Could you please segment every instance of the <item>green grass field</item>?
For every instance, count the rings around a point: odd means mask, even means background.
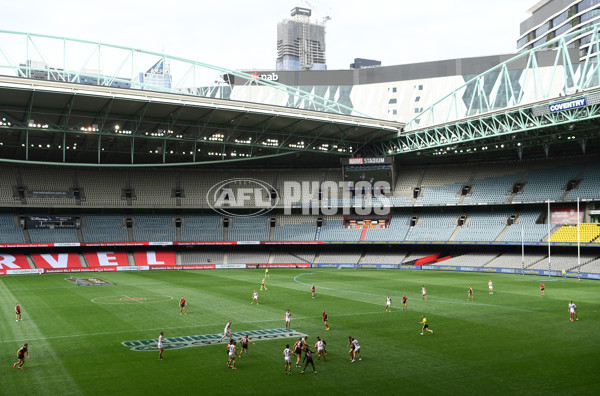
[[[253,290],[259,288],[263,270],[170,271],[77,274],[105,279],[116,285],[83,287],[66,282],[67,274],[0,277],[0,300],[2,304],[0,394],[89,395],[111,394],[134,395],[165,394],[418,394],[599,394],[600,388],[597,379],[600,344],[600,282],[541,278],[493,274],[495,295],[488,295],[489,274],[386,270],[271,270],[267,291],[259,292],[260,306],[250,305]],[[225,323],[232,319],[234,332],[284,328],[283,314],[288,307],[293,314],[293,330],[307,334],[312,345],[319,335],[327,341],[328,362],[316,361],[318,374],[293,368],[293,376],[284,375],[282,352],[286,343],[293,344],[293,339],[257,340],[247,355],[237,361],[238,370],[227,369],[226,343],[166,350],[163,361],[157,360],[158,351],[132,351],[121,342],[156,339],[162,330],[167,338],[222,333]],[[349,334],[360,341],[363,360],[350,364],[346,345]],[[17,350],[28,341],[31,355],[22,370],[13,369]],[[571,298],[577,304],[580,320],[571,324],[566,306]],[[419,335],[421,314],[426,314],[434,334]],[[178,301],[183,295],[188,301],[188,316],[179,315]],[[16,323],[13,308],[17,301],[23,308],[23,320]],[[326,332],[320,318],[323,310],[328,311],[331,330]],[[393,312],[384,312],[386,294],[393,297]],[[420,284],[427,286],[429,301],[420,300]],[[401,311],[401,294],[408,295],[408,312]],[[467,286],[473,285],[475,302],[467,302]],[[539,280],[546,280],[546,297],[540,297]],[[316,283],[317,299],[311,299],[310,286]],[[121,298],[146,298],[142,300],[125,301]]]

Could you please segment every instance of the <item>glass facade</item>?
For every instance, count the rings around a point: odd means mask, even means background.
[[[579,10],[585,10],[595,5],[600,4],[600,0],[584,0],[579,3]]]
[[[520,48],[524,46],[529,41],[527,37],[525,36],[518,40],[517,45],[518,48]]]
[[[531,48],[540,46],[552,39],[595,24],[600,23],[600,0],[572,0],[567,3],[557,0],[549,0],[551,1],[541,3],[539,7],[533,10],[532,16],[522,24],[521,36],[517,41],[517,48],[521,51],[525,51]],[[568,48],[579,47],[579,40],[575,40],[574,43],[568,45]],[[590,37],[581,39],[581,45],[589,43]],[[584,50],[580,52],[587,55],[587,51]],[[541,15],[547,15],[552,14],[551,18]],[[529,26],[526,31],[523,26]]]
[[[569,11],[566,11],[554,18],[552,22],[553,26],[557,26],[561,24],[567,20]]]
[[[549,29],[549,22],[543,23],[540,27],[535,30],[535,37],[538,38],[544,35]]]
[[[555,31],[555,35],[558,36],[559,36],[565,33],[571,29],[572,29],[572,26],[568,23],[560,27]]]
[[[585,13],[581,15],[580,20],[581,23],[588,21],[599,16],[600,16],[600,8],[599,8],[592,10]]]

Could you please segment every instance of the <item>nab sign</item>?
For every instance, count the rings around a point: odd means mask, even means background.
[[[263,80],[272,81],[278,81],[279,79],[279,75],[275,73],[259,74],[255,72],[249,74],[255,78],[255,80],[259,78]]]

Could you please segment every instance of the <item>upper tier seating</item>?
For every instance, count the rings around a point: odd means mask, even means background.
[[[32,243],[78,243],[80,242],[78,237],[76,228],[29,228],[28,231],[29,236]]]
[[[527,176],[525,186],[522,192],[514,197],[513,202],[541,202],[549,199],[552,201],[558,201],[565,192],[565,188],[569,180],[575,179],[585,166],[581,163],[578,163],[550,168],[543,167],[543,168],[532,169]]]
[[[388,228],[382,229],[368,229],[365,237],[365,241],[403,241],[410,227],[410,216],[393,215],[389,224]]]
[[[571,201],[576,201],[577,198],[584,199],[600,199],[600,162],[592,162],[585,171],[582,177],[581,182],[576,188],[569,191],[564,200]]]
[[[298,205],[307,204],[318,198],[318,186],[327,181],[334,181],[338,195],[331,203],[340,204],[344,188],[337,185],[343,178],[341,170],[333,168],[307,169],[222,169],[209,168],[145,169],[67,168],[33,166],[12,166],[0,164],[0,206],[71,207],[126,208],[209,208],[206,195],[212,187],[231,179],[257,179],[278,189],[280,198],[279,207],[297,201]],[[476,164],[413,166],[401,167],[390,202],[395,206],[426,205],[445,205],[449,204],[472,205],[481,203],[540,202],[547,200],[572,202],[578,199],[598,199],[600,188],[600,162],[596,159],[587,160],[577,163],[572,160],[505,162]],[[297,199],[285,194],[286,182],[317,182],[316,189],[303,188]],[[269,191],[260,190],[263,195],[260,205],[268,206],[271,201]],[[235,191],[251,184],[243,182],[232,182],[229,186]],[[510,189],[518,182],[523,182],[523,190],[515,195]],[[567,191],[567,183],[573,180],[582,180],[572,189]],[[413,200],[414,187],[421,187],[421,195]],[[81,200],[77,202],[73,195],[74,189],[79,189]],[[462,195],[462,188],[470,184],[471,188],[467,195]],[[21,200],[17,192],[20,187],[24,188],[25,196]],[[63,191],[64,197],[51,197],[53,191],[57,195]],[[50,192],[44,197],[42,191]],[[249,205],[255,206],[253,200]],[[31,192],[40,193],[34,196]]]
[[[517,224],[513,224],[499,239],[499,241],[521,242],[519,241],[523,240],[526,242],[540,242],[548,232],[548,224],[536,224],[536,220],[540,215],[539,211],[528,210],[521,213]],[[523,232],[523,238],[521,237]]]
[[[176,241],[176,228],[174,227],[172,215],[135,215],[135,226],[132,228],[133,238],[135,242],[169,242]]]
[[[232,218],[228,229],[228,241],[266,241],[270,240],[270,228],[268,222],[269,216],[253,216],[251,217],[236,217]]]
[[[71,170],[67,169],[61,170],[53,168],[43,168],[43,171],[36,167],[21,167],[19,172],[23,185],[26,190],[26,200],[28,205],[32,205],[48,207],[57,206],[75,206],[75,201],[72,194],[73,181],[76,174]],[[60,193],[66,194],[61,198]]]
[[[15,219],[13,215],[7,214],[0,214],[0,228],[3,232],[0,232],[0,243],[6,244],[19,243],[26,243],[25,237],[21,228],[15,226]]]
[[[456,223],[458,215],[457,213],[423,213],[418,224],[410,230],[407,235],[406,240],[413,241],[427,240],[428,241],[447,241],[452,235],[456,228]]]
[[[510,213],[509,211],[502,211],[498,212],[478,212],[472,213],[468,216],[467,223],[461,227],[459,229],[453,240],[456,241],[493,241],[506,226],[505,221]]]
[[[217,215],[184,215],[182,217],[183,223],[181,227],[181,241],[223,241],[224,233],[222,221],[222,217]]]
[[[124,220],[122,215],[85,215],[85,227],[81,227],[81,231],[83,236],[84,242],[125,242],[129,241],[127,229],[123,225]]]
[[[308,241],[315,240],[316,232],[316,222],[317,218],[313,216],[292,215],[284,216],[286,215],[277,216],[277,225],[274,232],[274,240],[279,241]]]
[[[427,168],[424,175],[422,183],[422,192],[414,204],[431,205],[445,205],[449,203],[458,203],[462,187],[465,185],[474,172],[471,167],[457,166],[446,166],[442,167],[435,167]]]
[[[523,163],[509,163],[505,164],[496,164],[499,166],[482,167],[478,168],[475,176],[471,184],[471,192],[465,196],[462,203],[470,205],[480,203],[508,203],[513,185],[521,181],[525,173],[526,165]]]
[[[321,229],[320,236],[319,240],[326,241],[359,241],[362,233],[362,229],[347,229],[343,227],[343,216],[332,216],[330,217],[325,217]]]

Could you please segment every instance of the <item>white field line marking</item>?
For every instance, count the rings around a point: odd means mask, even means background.
[[[154,328],[139,329],[108,332],[102,332],[82,334],[75,334],[34,338],[7,340],[0,340],[0,344],[5,343],[9,343],[25,341],[59,339],[65,338],[98,336],[145,332],[150,332],[164,330],[173,330],[191,328],[222,326],[222,322],[209,324],[168,327]],[[377,314],[388,314],[391,313],[379,310],[370,312],[354,313],[335,314],[334,317],[347,316],[370,315]],[[248,324],[272,322],[283,322],[283,319],[268,319],[264,320],[236,322],[242,324]],[[307,317],[296,317],[292,322],[295,320],[299,320],[312,319],[320,321],[320,317]],[[401,310],[391,312],[402,312]],[[222,334],[219,330],[217,333]]]
[[[81,390],[71,375],[62,362],[57,356],[55,351],[51,344],[47,342],[42,342],[36,348],[35,344],[32,349],[38,352],[38,356],[45,356],[40,359],[46,359],[52,362],[53,371],[55,371],[54,377],[58,378],[62,378],[61,383],[62,394],[82,394]],[[40,383],[41,378],[32,378],[26,382],[29,390],[34,387],[35,391],[40,390],[40,387],[52,393],[56,390],[55,384],[45,383]],[[28,340],[47,340],[47,337],[41,337],[42,333],[34,320],[28,320],[26,325],[30,333],[34,333],[39,336],[35,338],[28,337],[18,342],[32,342]],[[17,301],[12,292],[9,291],[13,301]],[[37,352],[32,351],[32,355]],[[30,360],[29,353],[27,359]],[[11,343],[16,341],[7,341]]]
[[[429,302],[453,304],[468,305],[505,308],[521,310],[534,310],[557,311],[561,311],[564,309],[538,307],[516,306],[493,304],[488,304],[471,302],[451,301],[430,299],[423,301],[421,299],[407,298],[414,302]],[[320,286],[319,289],[324,289],[333,291],[379,297],[385,298],[388,295],[380,294],[363,292],[344,290]],[[304,275],[313,275],[316,273],[304,273],[294,277],[294,281],[303,285],[311,286],[312,284],[299,281],[298,278]],[[349,299],[355,301],[360,301],[347,297],[341,297],[335,294],[319,293],[335,297]],[[362,302],[378,305],[384,305],[382,304],[359,300]],[[398,296],[390,296],[393,298],[402,298]],[[588,312],[598,312],[594,310],[592,311],[586,311]]]
[[[130,302],[120,300],[117,302],[100,302],[99,300],[105,299],[109,299],[120,298],[115,296],[104,296],[100,297],[96,297],[89,300],[93,303],[107,305],[124,305]],[[153,296],[142,297],[146,299],[154,297],[163,297],[167,299],[155,301],[149,301],[145,300],[135,301],[133,302],[144,304],[149,304],[165,302],[173,300],[174,298],[173,296],[163,295],[151,295]],[[124,295],[124,298],[131,298],[131,297]]]

